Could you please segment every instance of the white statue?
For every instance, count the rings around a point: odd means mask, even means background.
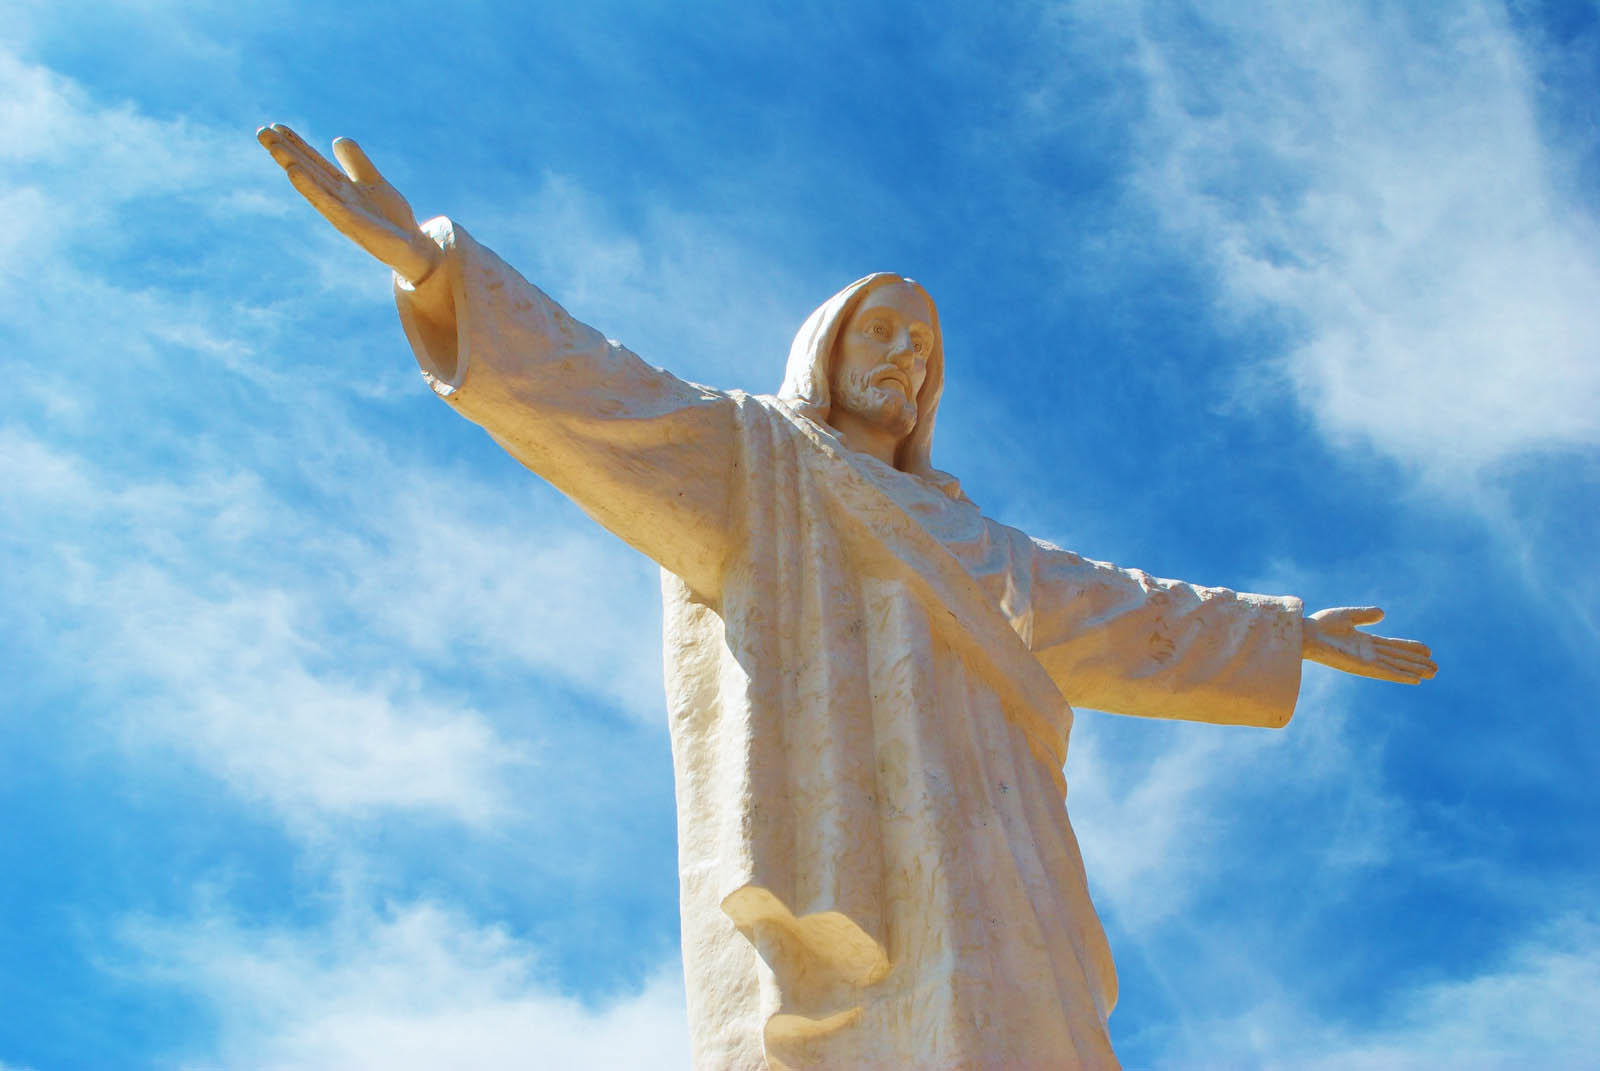
[[[1106,1022],[1117,995],[1114,970],[1063,801],[1071,703],[1127,714],[1279,728],[1291,718],[1304,656],[1355,674],[1414,684],[1436,672],[1424,645],[1357,631],[1383,616],[1375,608],[1337,608],[1303,617],[1300,600],[1191,586],[1081,558],[986,518],[929,459],[944,364],[936,307],[917,283],[891,274],[870,275],[834,295],[801,326],[777,397],[711,390],[674,379],[580,323],[447,219],[419,226],[406,202],[349,139],[333,143],[343,174],[284,126],[258,133],[299,192],[339,229],[394,271],[401,318],[429,384],[456,409],[663,570],[667,684],[678,809],[683,953],[696,1068],[1116,1068]]]

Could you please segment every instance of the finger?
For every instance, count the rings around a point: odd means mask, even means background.
[[[291,128],[283,124],[274,124],[271,129],[279,136],[284,143],[297,153],[314,169],[330,180],[343,181],[345,176],[324,156],[307,142]]]
[[[1430,679],[1437,673],[1437,666],[1424,647],[1420,652],[1404,648],[1377,646],[1375,649],[1380,660],[1390,664],[1397,665],[1415,673],[1423,679]]]
[[[334,154],[347,175],[354,181],[374,184],[384,182],[383,178],[358,144],[352,139],[341,137],[334,140],[333,145]]]
[[[1418,683],[1423,679],[1431,679],[1436,672],[1436,667],[1432,663],[1426,662],[1417,663],[1384,658],[1380,657],[1378,661],[1379,666],[1400,678],[1404,678],[1406,683]]]
[[[270,131],[263,130],[258,136],[258,140],[267,150],[277,164],[286,171],[292,168],[303,168],[308,166],[301,156],[281,140],[272,135]]]
[[[375,217],[344,200],[337,191],[330,192],[319,179],[299,165],[286,170],[290,181],[312,206],[337,229],[377,259],[411,279],[421,279],[430,266],[411,246],[407,235],[399,232],[390,221]],[[350,188],[347,179],[345,183],[344,189]]]
[[[300,171],[324,187],[332,186],[336,183],[344,183],[348,181],[341,176],[336,180],[304,156],[299,150],[280,139],[273,138],[268,131],[266,136],[258,138],[277,164],[286,172]]]
[[[292,164],[299,164],[303,156],[272,127],[260,127],[256,135],[258,141],[280,165],[286,168]]]
[[[1395,658],[1380,656],[1378,660],[1380,664],[1398,669],[1425,679],[1432,678],[1437,672],[1437,665],[1428,659],[1415,659]]]
[[[265,130],[277,136],[279,142],[299,157],[303,165],[336,186],[346,181],[346,177],[327,159],[289,127],[283,124],[274,124]]]
[[[300,171],[324,188],[332,195],[337,195],[338,186],[348,185],[348,180],[341,174],[306,153],[299,147],[275,135],[270,131],[264,131],[257,137],[276,162],[285,172]]]
[[[330,189],[324,177],[315,174],[307,167],[295,163],[285,167],[285,171],[292,185],[318,212],[343,230],[351,220],[351,213],[336,189]]]
[[[1386,616],[1381,608],[1374,606],[1344,608],[1344,614],[1347,620],[1357,626],[1374,624],[1380,621]]]
[[[1373,637],[1374,651],[1381,655],[1404,661],[1425,662],[1431,660],[1431,652],[1424,646],[1404,641],[1396,641],[1382,637]]]
[[[1425,645],[1417,641],[1389,637],[1373,636],[1373,642],[1382,649],[1404,653],[1425,659],[1431,657],[1431,650]]]
[[[1415,685],[1421,682],[1421,675],[1409,669],[1390,665],[1380,662],[1372,667],[1370,675],[1376,678],[1397,683]]]

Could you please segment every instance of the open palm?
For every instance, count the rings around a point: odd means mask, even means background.
[[[1304,620],[1303,657],[1349,673],[1406,684],[1417,684],[1434,676],[1437,668],[1428,647],[1417,641],[1379,636],[1359,631],[1357,626],[1374,624],[1383,619],[1385,613],[1377,607],[1338,607],[1315,612]]]
[[[297,191],[336,228],[413,285],[426,278],[443,256],[438,246],[420,229],[409,203],[380,173],[353,139],[340,138],[333,141],[333,152],[343,170],[335,167],[289,127],[277,123],[257,130],[257,138],[282,168]]]

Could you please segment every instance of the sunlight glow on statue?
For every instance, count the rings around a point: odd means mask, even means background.
[[[1274,727],[1287,724],[1297,699],[1302,658],[1378,679],[1415,684],[1436,672],[1424,645],[1359,631],[1383,616],[1375,607],[1339,607],[1304,616],[1301,601],[1184,584],[1085,559],[986,518],[929,459],[945,364],[937,310],[920,285],[892,273],[867,276],[827,300],[800,328],[777,396],[717,391],[676,380],[576,320],[448,219],[422,225],[353,141],[335,140],[336,168],[284,126],[257,135],[301,194],[338,229],[394,271],[402,323],[432,389],[606,527],[663,566],[667,688],[678,807],[683,951],[695,1065],[701,1068],[1116,1068],[1106,1022],[1116,998],[1116,976],[1067,814],[1063,771],[1074,704],[1122,714]]]

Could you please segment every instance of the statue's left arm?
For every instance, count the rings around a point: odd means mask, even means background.
[[[1412,684],[1434,675],[1427,647],[1412,641],[1373,636],[1356,628],[1382,618],[1376,608],[1338,608],[1306,616],[1299,598],[1250,594],[1161,579],[1038,543],[1032,569],[1032,644],[1036,654],[1071,704],[1116,713],[1217,723],[1280,727],[1290,719],[1299,692],[1301,659],[1310,658],[1349,672]]]

